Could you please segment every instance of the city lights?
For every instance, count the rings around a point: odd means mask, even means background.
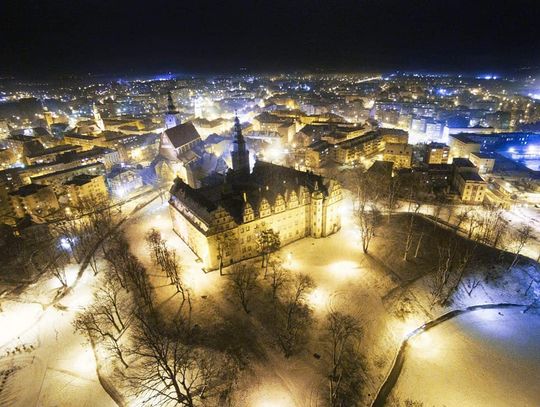
[[[36,7],[12,0],[1,12],[0,87],[0,406],[240,406],[244,407],[527,406],[540,406],[540,135],[538,2],[522,5],[498,0],[471,2],[347,2],[346,6],[327,2],[213,2],[209,4],[164,0],[157,5],[94,1],[89,7],[73,2]]]

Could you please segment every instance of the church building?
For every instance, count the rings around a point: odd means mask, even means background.
[[[176,178],[170,192],[170,211],[173,229],[203,262],[205,269],[212,270],[245,259],[257,256],[256,238],[258,233],[269,228],[279,232],[282,245],[310,236],[316,238],[324,237],[338,231],[341,227],[340,206],[342,191],[338,182],[309,172],[304,172],[270,163],[257,161],[251,171],[249,155],[238,118],[235,118],[234,137],[232,152],[232,166],[223,181],[215,185],[198,188],[193,188],[179,178]]]

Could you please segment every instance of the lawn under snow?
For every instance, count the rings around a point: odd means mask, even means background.
[[[407,399],[422,401],[426,406],[467,407],[487,406],[491,407],[524,406],[538,406],[540,402],[540,387],[537,382],[540,377],[540,315],[531,313],[522,313],[520,309],[480,310],[462,315],[441,324],[411,340],[401,374],[393,392],[402,402]]]

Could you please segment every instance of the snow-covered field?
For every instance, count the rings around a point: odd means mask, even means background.
[[[49,306],[44,311],[40,305],[8,302],[3,304],[4,310],[2,314],[2,344],[0,344],[0,372],[15,367],[4,388],[0,393],[0,405],[27,407],[38,405],[43,407],[54,406],[98,406],[111,407],[116,405],[103,389],[98,381],[93,350],[81,335],[75,333],[71,324],[78,311],[89,302],[97,280],[87,271],[71,293],[60,302],[60,307]],[[2,400],[9,400],[7,404],[2,404]]]
[[[75,332],[72,323],[79,312],[92,302],[93,294],[101,282],[101,275],[95,276],[89,268],[77,279],[80,266],[76,264],[71,264],[66,268],[67,282],[72,290],[55,305],[54,300],[61,283],[54,277],[44,276],[37,282],[27,287],[19,294],[6,293],[0,299],[0,406],[17,407],[29,407],[33,406],[48,407],[112,407],[116,405],[100,384],[96,371],[96,363],[93,350],[83,335]],[[152,197],[143,196],[132,200],[123,205],[123,213],[130,213],[138,205]]]
[[[411,345],[407,353],[403,369],[393,392],[403,401],[407,399],[422,401],[427,406],[468,407],[481,407],[536,406],[540,405],[540,387],[537,382],[540,377],[540,315],[530,313],[524,314],[518,309],[504,309],[500,310],[480,310],[459,316],[436,327],[411,340]]]

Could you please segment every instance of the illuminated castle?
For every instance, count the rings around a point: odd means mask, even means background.
[[[260,231],[271,228],[279,233],[283,245],[308,236],[317,238],[327,236],[338,231],[341,226],[339,206],[342,198],[341,186],[335,180],[327,179],[315,174],[260,161],[256,162],[250,173],[249,154],[241,130],[240,123],[236,117],[234,139],[232,153],[232,166],[223,182],[216,185],[194,189],[177,177],[171,190],[170,211],[174,230],[204,263],[204,267],[209,270],[258,255],[256,244],[256,236]]]

